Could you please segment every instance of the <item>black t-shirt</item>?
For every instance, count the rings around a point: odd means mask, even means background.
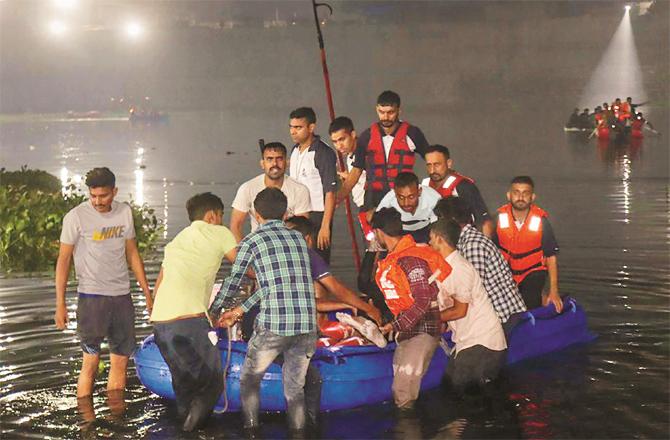
[[[463,200],[469,208],[470,212],[474,219],[476,227],[480,227],[485,221],[491,219],[487,207],[476,185],[470,181],[463,179],[456,187],[456,192],[459,198]]]

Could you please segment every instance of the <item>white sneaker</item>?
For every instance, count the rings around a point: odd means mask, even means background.
[[[360,317],[355,318],[345,313],[337,312],[336,317],[341,323],[350,325],[358,331],[367,339],[380,348],[384,348],[387,344],[387,340],[382,334],[377,325],[373,322],[364,318]]]

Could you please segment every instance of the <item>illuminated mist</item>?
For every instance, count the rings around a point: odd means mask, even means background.
[[[581,96],[579,106],[581,108],[592,108],[605,102],[612,103],[617,96],[624,100],[629,96],[633,97],[633,102],[637,103],[646,101],[647,97],[643,84],[642,75],[634,39],[630,17],[629,8],[626,8],[624,15],[605,53],[598,64]]]

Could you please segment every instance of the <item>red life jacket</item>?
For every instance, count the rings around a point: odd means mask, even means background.
[[[369,169],[367,176],[366,189],[374,191],[387,191],[394,188],[394,180],[399,173],[404,172],[412,172],[415,161],[415,153],[411,150],[407,141],[407,132],[410,125],[406,122],[402,122],[395,134],[387,161],[381,132],[377,123],[372,124],[370,128],[370,139],[366,150],[367,156],[367,162]]]
[[[521,229],[517,228],[514,222],[511,204],[507,204],[498,209],[497,235],[500,249],[505,259],[509,263],[515,282],[519,285],[527,275],[535,271],[546,270],[545,259],[542,247],[542,218],[547,216],[546,212],[537,206],[532,205]]]
[[[383,260],[379,262],[376,274],[376,282],[384,295],[386,304],[395,316],[408,309],[413,305],[414,301],[409,282],[403,270],[397,262],[400,258],[412,256],[426,261],[432,273],[428,281],[432,283],[434,281],[443,282],[450,273],[452,269],[441,254],[426,245],[417,245],[411,235],[404,235],[393,251]]]
[[[447,177],[441,187],[437,188],[433,182],[430,178],[425,178],[422,182],[423,185],[429,186],[437,191],[443,198],[447,198],[452,196],[453,192],[460,183],[464,180],[474,184],[474,180],[468,177],[461,175],[453,170]]]

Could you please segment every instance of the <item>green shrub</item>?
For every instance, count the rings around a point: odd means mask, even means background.
[[[54,270],[59,248],[59,241],[63,218],[67,212],[85,200],[84,196],[76,191],[74,186],[67,187],[64,196],[59,180],[46,172],[22,167],[20,171],[10,172],[0,171],[0,271],[5,273],[16,272],[33,272]],[[154,210],[145,205],[139,206],[131,202],[138,244],[141,253],[145,255],[153,250],[162,228],[154,214]],[[58,184],[57,190],[53,191],[53,178]]]

